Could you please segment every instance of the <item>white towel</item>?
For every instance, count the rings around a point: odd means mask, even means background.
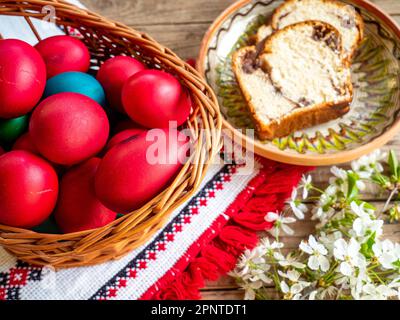
[[[9,16],[0,15],[0,33],[3,38],[10,38],[19,39],[27,42],[31,44],[31,45],[35,45],[38,41],[36,37],[32,31],[29,25],[23,17],[19,17]],[[63,34],[62,30],[57,27],[54,23],[49,22],[52,15],[51,8],[44,8],[43,11],[49,13],[49,16],[44,20],[33,18],[31,20],[41,38],[43,39],[51,36]],[[72,3],[81,8],[85,8],[79,1],[75,0],[68,0],[68,2]],[[57,14],[56,10],[55,12],[56,16]]]

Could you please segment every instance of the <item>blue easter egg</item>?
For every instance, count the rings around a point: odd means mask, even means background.
[[[57,75],[51,78],[47,81],[45,90],[44,95],[44,99],[52,95],[60,93],[67,92],[79,93],[88,97],[94,100],[101,105],[105,107],[106,103],[105,93],[100,83],[92,76],[88,74],[80,72],[66,72]]]

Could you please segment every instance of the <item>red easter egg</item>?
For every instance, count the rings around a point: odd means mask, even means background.
[[[40,153],[34,144],[30,136],[29,132],[28,132],[24,134],[13,144],[12,150],[24,150],[36,155],[41,156]],[[64,172],[65,168],[64,168],[60,165],[48,161],[49,163],[53,168],[56,172],[57,174],[61,174]]]
[[[0,156],[4,154],[5,153],[4,149],[0,146]]]
[[[108,143],[106,147],[106,151],[110,149],[116,145],[128,139],[136,136],[148,130],[139,128],[134,128],[132,129],[127,129],[118,133],[111,138]]]
[[[29,152],[23,151],[12,151],[5,154],[0,157],[0,224],[2,224],[14,227],[29,228],[39,225],[47,219],[53,210],[56,204],[58,192],[58,179],[56,173],[50,164],[41,158]]]
[[[63,233],[69,233],[99,228],[115,220],[116,216],[116,212],[111,211],[101,204],[101,202],[96,198],[94,188],[94,177],[101,160],[100,158],[91,158],[91,159],[69,170],[63,177],[60,183],[60,190],[58,203],[55,212],[55,218],[58,225]]]
[[[109,106],[119,111],[125,113],[124,109],[122,105],[121,96],[123,86],[128,79],[136,73],[145,69],[145,67],[142,63],[135,59],[131,57],[123,56],[116,56],[116,57],[109,59],[102,64],[99,70],[97,75],[97,79],[101,84],[105,90]]]
[[[40,41],[35,47],[41,55],[46,65],[48,79],[61,73],[74,71],[86,73],[90,66],[90,54],[88,49],[83,42],[70,36],[62,35],[53,36]]]
[[[44,91],[46,83],[46,69],[43,60],[38,52],[31,46],[23,41],[11,39],[0,40],[0,118],[14,118],[19,117],[31,111],[39,101]]]
[[[101,162],[95,177],[95,188],[97,197],[105,206],[114,211],[121,213],[125,213],[139,208],[150,200],[163,190],[166,186],[176,175],[186,160],[186,156],[189,145],[186,136],[175,130],[155,129],[139,135],[135,137],[117,145],[108,151]]]
[[[27,132],[18,138],[18,139],[14,144],[12,149],[15,150],[23,150],[28,151],[34,154],[39,154],[39,152],[36,147],[33,143],[31,138],[29,132]]]
[[[103,149],[107,141],[109,132],[109,124],[107,116],[102,107],[95,101],[83,95],[75,93],[61,93],[53,95],[42,101],[34,111],[30,121],[29,133],[34,144],[41,154],[50,161],[58,164],[67,165],[72,165],[83,161],[95,155]]]
[[[178,80],[171,75],[165,72],[156,70],[145,70],[136,74],[128,79],[123,88],[122,95],[122,101],[126,112],[131,119],[139,124],[149,128],[167,128],[171,126],[170,121],[175,121],[178,126],[184,123],[189,115],[191,106],[190,99],[186,91],[182,87]]]

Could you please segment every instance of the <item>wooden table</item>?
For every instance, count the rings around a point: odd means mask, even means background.
[[[110,18],[124,23],[138,30],[146,32],[160,42],[173,50],[184,59],[197,57],[199,46],[206,30],[216,17],[227,7],[236,1],[230,0],[80,0],[90,9]],[[243,299],[243,294],[229,277],[225,277],[216,282],[209,282],[202,293],[204,299]],[[313,226],[312,221],[300,221],[295,227],[295,237],[288,237],[284,239],[288,247],[292,248],[297,247],[300,240],[312,232]],[[400,24],[400,0],[369,0],[378,5],[387,12]],[[313,178],[322,186],[326,186],[330,168],[322,167],[313,172]],[[400,241],[400,225],[385,225],[386,233],[390,238]],[[374,190],[366,190],[365,198],[375,202],[376,206],[382,206],[384,199],[377,196]],[[400,134],[383,149],[395,149],[400,157]]]

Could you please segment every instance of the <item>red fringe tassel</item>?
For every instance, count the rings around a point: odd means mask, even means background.
[[[263,220],[267,212],[274,211],[279,211],[283,209],[285,200],[289,198],[293,189],[299,182],[303,174],[313,169],[312,168],[286,165],[263,159],[259,159],[262,163],[263,167],[260,172],[237,197],[235,201],[228,208],[225,213],[231,219],[218,219],[206,234],[188,250],[188,255],[179,261],[176,266],[145,294],[141,299],[173,300],[200,299],[200,289],[204,287],[206,280],[215,281],[222,275],[226,274],[234,268],[238,258],[244,250],[254,248],[258,242],[257,231],[270,229],[273,225]]]

